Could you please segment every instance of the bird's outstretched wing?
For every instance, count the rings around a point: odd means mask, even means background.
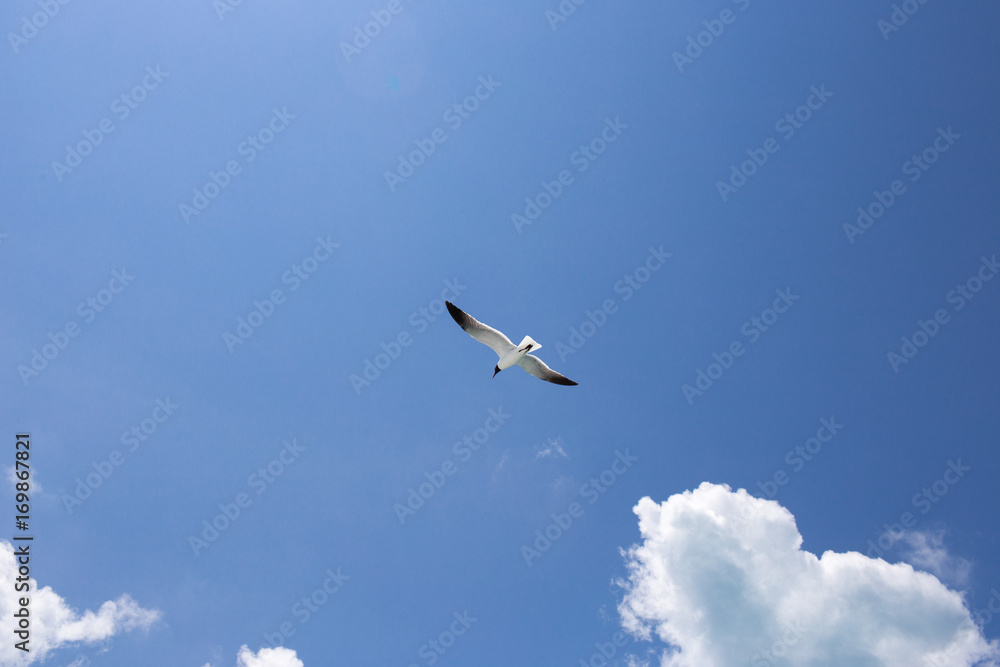
[[[571,386],[579,384],[554,371],[538,358],[530,354],[526,354],[516,363],[523,369],[530,374],[543,380],[557,384]]]
[[[480,322],[446,300],[447,307],[452,317],[462,328],[466,332],[476,340],[492,348],[501,358],[516,347],[502,332]]]

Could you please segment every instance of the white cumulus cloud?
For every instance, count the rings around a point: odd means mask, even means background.
[[[147,629],[160,618],[160,611],[143,609],[127,594],[113,601],[104,602],[96,613],[88,609],[81,615],[49,587],[38,588],[36,579],[31,578],[29,591],[30,651],[24,652],[14,647],[14,612],[21,608],[17,600],[26,594],[15,592],[15,579],[19,576],[14,547],[10,542],[0,540],[0,617],[4,620],[0,623],[5,639],[0,644],[0,665],[20,667],[43,661],[53,650],[78,643],[93,644],[109,638],[116,634],[137,629]]]
[[[728,667],[734,665],[812,667],[970,667],[996,667],[1000,658],[1000,644],[985,641],[959,593],[948,589],[940,580],[905,563],[892,564],[854,552],[825,552],[819,557],[801,549],[802,540],[792,514],[776,502],[755,498],[742,489],[733,492],[728,486],[703,483],[696,490],[674,495],[660,505],[645,497],[635,507],[643,542],[624,553],[629,573],[619,610],[625,630],[649,640],[653,635],[668,644],[660,657],[663,667]]]
[[[237,658],[237,667],[304,667],[304,663],[297,657],[296,651],[284,647],[270,648],[262,648],[255,654],[244,644],[239,650]]]

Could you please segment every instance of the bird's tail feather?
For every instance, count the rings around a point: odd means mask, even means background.
[[[543,346],[535,341],[529,336],[525,336],[521,342],[518,346],[518,350],[522,350],[529,346],[530,346],[530,352],[536,351]]]

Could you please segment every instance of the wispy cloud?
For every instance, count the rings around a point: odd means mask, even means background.
[[[902,559],[917,568],[931,573],[940,579],[962,587],[967,584],[972,565],[967,559],[949,554],[943,543],[944,531],[906,531],[894,534],[894,538],[904,545],[900,555]]]
[[[44,661],[52,651],[76,643],[95,644],[118,634],[138,629],[146,630],[162,617],[159,611],[143,608],[126,593],[114,601],[105,601],[96,613],[88,609],[80,614],[49,587],[39,589],[34,579],[29,579],[31,619],[29,651],[25,652],[15,648],[13,641],[9,639],[0,644],[0,664],[8,666],[25,666]],[[0,539],[0,617],[10,620],[18,607],[18,595],[15,591],[15,575],[19,572],[12,543]]]
[[[561,445],[561,438],[557,438],[555,439],[549,438],[548,442],[542,445],[536,446],[536,459],[542,458],[557,457],[568,458],[568,455]]]
[[[510,458],[510,449],[505,449],[502,453],[501,458],[494,470],[492,478],[492,482],[496,482],[499,475],[506,465]]]

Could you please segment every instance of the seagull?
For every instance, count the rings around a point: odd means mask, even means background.
[[[557,384],[571,386],[579,384],[554,371],[538,358],[528,353],[533,350],[541,349],[541,345],[526,335],[519,345],[515,346],[508,337],[501,332],[478,321],[446,300],[448,311],[461,328],[476,340],[490,347],[499,355],[500,359],[495,367],[493,378],[498,373],[516,364],[530,374],[543,380]]]

